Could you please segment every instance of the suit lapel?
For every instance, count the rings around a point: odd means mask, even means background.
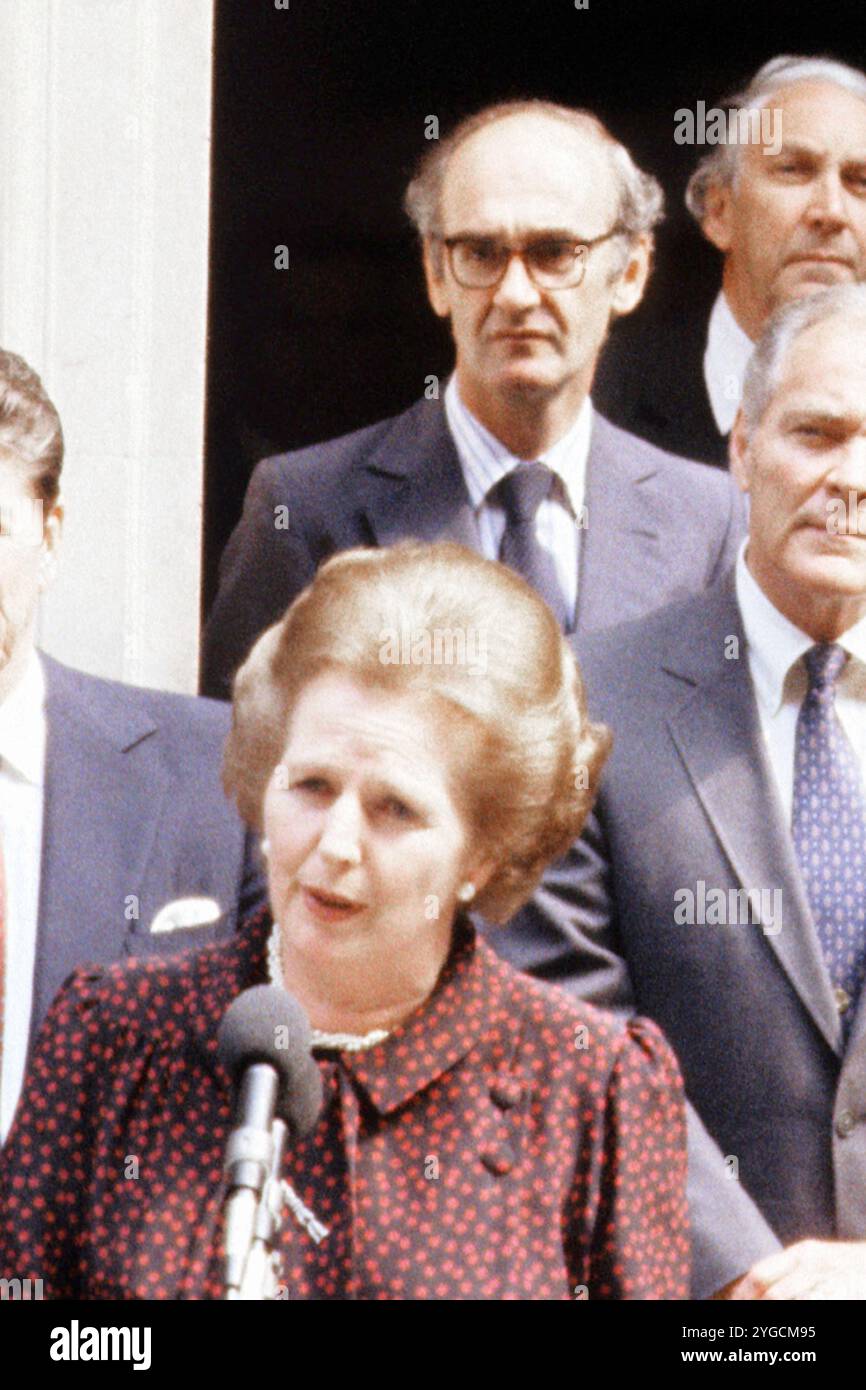
[[[720,435],[713,416],[703,372],[709,318],[717,293],[717,284],[711,284],[709,295],[697,285],[667,285],[668,293],[656,294],[657,311],[648,308],[635,318],[617,322],[602,355],[592,392],[600,407],[626,429],[668,451],[689,459],[700,459],[720,467],[727,467],[727,441]]]
[[[99,683],[44,658],[47,689],[47,731],[37,962],[34,984],[34,1019],[48,1004],[65,977],[77,965],[91,959],[103,961],[122,958],[127,934],[134,924],[126,910],[132,897],[140,897],[169,779],[156,759],[130,758],[130,750],[157,731],[149,716],[113,702]]]
[[[694,341],[681,351],[675,377],[666,379],[666,389],[643,395],[637,408],[638,433],[642,424],[648,423],[653,432],[671,452],[690,458],[710,460],[724,467],[727,462],[727,437],[721,435],[713,414],[703,371],[704,341]]]
[[[642,451],[637,456],[628,436],[594,412],[588,460],[585,500],[587,525],[580,535],[576,628],[586,633],[645,613],[647,590],[664,589],[670,561],[664,547],[664,503],[654,486],[658,465]],[[481,537],[441,401],[422,401],[395,421],[393,427],[365,461],[359,481],[359,503],[378,546],[411,537],[429,541],[451,539],[481,552]]]
[[[702,615],[705,626],[693,633],[681,633],[662,665],[672,674],[688,679],[697,688],[673,712],[668,721],[671,733],[701,803],[741,886],[747,890],[781,890],[782,931],[766,931],[763,936],[830,1048],[841,1051],[841,1029],[829,981],[764,742],[747,664],[746,645],[734,596],[728,594],[707,625],[705,608]],[[735,635],[739,640],[739,659],[725,660],[725,641]]]
[[[576,629],[584,634],[645,613],[648,591],[663,584],[671,563],[662,543],[663,523],[653,482],[658,470],[650,455],[636,457],[628,436],[594,412],[587,470],[585,498],[586,527],[580,534],[579,575]]]
[[[480,552],[481,538],[441,401],[423,401],[399,417],[365,462],[359,484],[361,492],[360,503],[378,545],[389,545],[401,539],[412,538],[429,541],[452,539]]]
[[[639,436],[644,433],[674,454],[727,466],[727,439],[720,434],[713,415],[703,369],[709,321],[716,296],[715,288],[710,298],[701,298],[686,311],[668,313],[656,328],[655,335],[662,348],[648,361],[642,359],[641,386],[630,422]]]

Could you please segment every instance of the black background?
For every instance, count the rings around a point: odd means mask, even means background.
[[[540,96],[593,109],[666,188],[668,215],[658,239],[657,265],[646,303],[661,299],[672,277],[717,277],[717,255],[703,243],[682,207],[682,194],[696,151],[673,143],[674,111],[703,99],[709,106],[742,83],[762,62],[779,53],[826,54],[866,67],[866,13],[861,1],[591,0],[584,11],[567,0],[290,0],[290,10],[277,10],[272,0],[218,0],[216,10],[206,473],[204,604],[213,600],[219,554],[238,516],[250,471],[259,456],[336,435],[399,411],[422,393],[426,374],[446,374],[452,363],[447,330],[427,308],[414,238],[401,210],[402,193],[415,161],[425,147],[424,118],[437,115],[443,134],[457,118],[489,102],[515,96]],[[289,246],[290,270],[274,269],[274,247]]]

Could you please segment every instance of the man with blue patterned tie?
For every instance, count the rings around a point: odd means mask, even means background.
[[[853,1005],[859,1000],[866,968],[866,886],[864,838],[866,819],[862,776],[857,756],[835,710],[836,686],[851,657],[841,643],[823,641],[812,646],[803,657],[808,679],[808,691],[801,705],[797,720],[792,827],[795,848],[828,971],[836,995],[846,1038],[854,1017]]]
[[[677,1050],[692,1105],[717,1153],[717,1182],[707,1167],[690,1177],[696,1296],[781,1299],[866,1298],[866,637],[866,286],[843,286],[786,305],[772,320],[753,357],[732,441],[731,470],[751,500],[749,533],[734,570],[718,587],[636,623],[577,642],[592,714],[614,729],[614,746],[592,823],[549,887],[571,904],[569,918],[534,903],[496,940],[509,958],[603,1005],[656,1018]],[[751,1216],[732,1224],[718,1203],[726,1183],[750,1198]]]

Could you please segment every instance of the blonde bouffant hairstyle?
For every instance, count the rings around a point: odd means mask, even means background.
[[[235,678],[232,728],[225,752],[224,786],[248,824],[260,830],[265,792],[285,749],[293,708],[305,685],[322,673],[335,670],[376,689],[421,694],[448,729],[442,752],[451,791],[476,844],[497,867],[472,906],[493,922],[505,922],[527,901],[546,867],[576,839],[592,806],[612,737],[606,727],[589,722],[579,669],[553,615],[531,587],[514,572],[455,543],[402,542],[390,548],[348,550],[328,560],[282,618],[261,636]]]

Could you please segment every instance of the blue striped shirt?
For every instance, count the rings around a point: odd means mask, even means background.
[[[461,400],[455,378],[452,374],[444,394],[444,408],[478,524],[484,556],[497,560],[506,522],[504,511],[500,503],[488,495],[504,477],[521,463],[540,461],[550,468],[556,479],[551,495],[539,505],[536,521],[536,533],[539,543],[552,555],[561,589],[570,613],[574,615],[577,597],[579,538],[588,521],[584,507],[586,472],[592,420],[592,406],[588,396],[569,431],[537,460],[525,460],[516,456],[478,421]]]

